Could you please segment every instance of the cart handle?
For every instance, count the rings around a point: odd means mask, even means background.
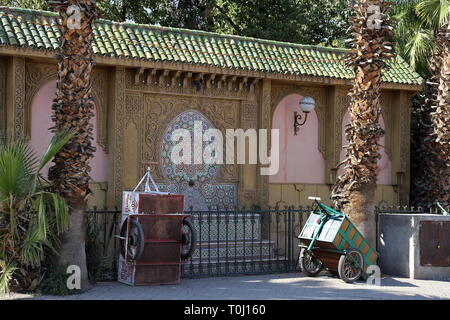
[[[437,206],[442,210],[444,216],[445,215],[450,215],[450,212],[446,211],[444,207],[438,202],[436,202]]]
[[[312,240],[309,245],[307,250],[310,251],[313,247],[325,224],[331,216],[345,216],[344,214],[333,209],[319,202],[320,198],[315,198],[311,197],[308,199],[314,200],[319,207],[324,210],[325,214],[321,216],[321,222],[319,227]]]

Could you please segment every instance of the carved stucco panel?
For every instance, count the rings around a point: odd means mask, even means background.
[[[14,138],[26,138],[25,117],[25,95],[26,91],[25,82],[25,74],[26,70],[24,58],[19,58],[13,57],[14,71],[13,69],[15,82],[14,85],[14,134]]]
[[[125,100],[125,70],[121,68],[117,68],[116,71],[115,94],[114,100],[115,102],[115,139],[114,145],[115,149],[114,158],[114,189],[116,205],[120,205],[122,196],[123,186],[123,148],[124,130]]]

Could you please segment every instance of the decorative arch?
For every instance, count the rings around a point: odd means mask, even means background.
[[[378,174],[378,178],[377,183],[380,185],[392,185],[392,163],[389,155],[386,149],[386,136],[382,136],[379,143],[381,145],[380,149],[381,159],[378,160],[378,167],[379,165]],[[347,109],[344,113],[342,118],[341,126],[342,138],[341,145],[343,146],[347,144],[347,141],[345,133],[345,128],[349,121],[349,110]],[[383,129],[387,130],[386,129],[385,113],[382,112],[379,119],[379,122]],[[343,161],[345,157],[345,149],[342,147],[340,151],[340,155],[339,162]],[[338,175],[342,174],[343,170],[342,168],[339,168]]]
[[[320,124],[319,115],[315,110],[309,114],[305,125],[301,127],[297,136],[294,135],[293,128],[293,116],[294,112],[299,110],[298,103],[303,97],[302,95],[295,93],[286,96],[279,102],[273,113],[272,120],[272,129],[279,129],[280,142],[279,143],[279,170],[277,174],[269,177],[269,183],[300,183],[325,184],[325,174],[326,162],[320,147]]]
[[[26,84],[25,97],[25,116],[24,123],[26,139],[30,140],[31,136],[32,104],[34,98],[41,88],[49,82],[56,81],[57,73],[57,69],[54,65],[38,64],[31,63],[26,65],[26,71],[25,80]],[[97,110],[96,124],[98,129],[97,131],[96,138],[99,145],[107,154],[108,153],[107,132],[107,124],[105,95],[107,91],[107,75],[105,71],[101,70],[97,70],[94,72],[93,79],[92,94]]]
[[[195,121],[202,121],[202,133],[209,129],[215,129],[213,123],[202,113],[193,109],[189,109],[180,113],[172,119],[166,127],[161,137],[160,146],[160,163],[161,173],[164,178],[164,183],[160,183],[160,188],[165,191],[183,194],[185,208],[192,208],[195,210],[206,210],[210,207],[232,207],[236,206],[237,200],[237,183],[221,183],[219,182],[224,165],[220,164],[207,164],[203,162],[199,164],[174,164],[171,158],[171,153],[175,144],[171,139],[171,134],[174,130],[181,129],[186,129],[190,131],[192,136],[194,133],[194,125]],[[198,150],[194,147],[192,151],[192,158],[196,151],[203,152],[203,150]]]
[[[201,112],[193,109],[189,109],[179,114],[171,120],[165,129],[160,144],[160,159],[162,174],[166,179],[172,179],[171,175],[176,177],[175,181],[180,184],[182,176],[185,178],[199,178],[203,182],[208,181],[213,183],[219,178],[222,165],[218,164],[205,164],[177,165],[182,167],[178,173],[169,159],[171,148],[174,144],[171,140],[170,135],[174,130],[183,128],[186,129],[191,130],[191,136],[193,133],[193,129],[194,121],[201,121],[203,126],[202,133],[209,129],[214,129],[216,128],[210,120]],[[193,150],[194,153],[199,150]],[[195,155],[192,152],[192,157]]]
[[[271,101],[271,106],[270,127],[272,127],[272,123],[275,110],[283,99],[292,94],[296,94],[300,96],[308,96],[313,98],[316,103],[315,112],[318,118],[319,122],[318,132],[319,136],[319,149],[323,156],[326,157],[326,127],[325,125],[326,121],[325,117],[326,99],[327,93],[325,88],[317,87],[308,87],[293,85],[288,86],[273,86],[272,89],[273,91]]]
[[[30,145],[38,154],[42,154],[52,137],[52,133],[48,130],[53,124],[51,117],[52,112],[51,110],[52,102],[55,96],[56,86],[56,80],[50,80],[45,83],[35,94],[30,104],[30,113],[29,130]],[[92,169],[91,174],[92,179],[96,182],[107,182],[107,169],[108,161],[107,156],[103,149],[98,145],[97,138],[95,138],[93,143],[97,150],[91,162]],[[94,102],[94,117],[91,121],[93,122],[93,131],[94,137],[97,137],[97,117],[98,111]],[[44,174],[46,177],[49,168],[52,164],[48,164],[44,169]]]

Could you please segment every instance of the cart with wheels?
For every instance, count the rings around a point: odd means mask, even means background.
[[[307,276],[315,276],[326,267],[332,274],[337,275],[344,281],[349,283],[354,282],[361,278],[367,279],[367,268],[371,265],[376,265],[378,257],[378,253],[376,251],[361,234],[347,216],[321,203],[319,198],[308,198],[315,201],[315,207],[308,219],[299,236],[301,249],[299,257],[299,262],[300,268]]]
[[[179,282],[181,273],[181,266],[193,253],[196,240],[194,227],[191,221],[192,215],[183,213],[184,201],[183,195],[175,195],[159,191],[148,170],[146,174],[133,191],[124,191],[120,233],[117,237],[120,239],[120,254],[118,264],[118,281],[124,283],[132,285],[173,284]],[[138,188],[145,178],[147,179],[143,192],[137,192]],[[150,180],[153,185],[153,189],[149,186]]]

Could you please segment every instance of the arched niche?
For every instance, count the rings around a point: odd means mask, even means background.
[[[56,90],[56,80],[50,80],[41,86],[34,96],[31,102],[30,115],[31,113],[30,126],[30,145],[37,153],[39,155],[43,154],[52,137],[52,133],[48,129],[54,125],[51,119],[52,110],[51,109]],[[93,127],[94,145],[97,149],[90,163],[92,169],[91,172],[91,177],[94,182],[106,182],[108,179],[107,175],[108,171],[108,162],[107,155],[97,142],[97,107],[93,109],[94,116],[91,120]],[[43,170],[43,173],[46,178],[48,173],[48,169],[53,163],[49,163]]]
[[[382,136],[379,142],[381,146],[379,150],[381,157],[378,161],[377,180],[377,184],[382,185],[392,185],[392,174],[391,176],[392,168],[392,164],[390,159],[385,149],[385,136]],[[350,120],[349,110],[347,109],[344,115],[342,122],[342,146],[348,145],[347,139],[345,133],[345,127],[349,124]],[[340,152],[340,163],[345,159],[345,150],[343,147]],[[385,123],[383,115],[380,115],[379,122],[382,128],[385,129]],[[338,175],[340,175],[344,172],[342,166],[338,171]]]
[[[309,113],[306,123],[301,127],[297,135],[294,135],[294,130],[293,126],[294,120],[294,111],[301,112],[299,108],[299,102],[304,96],[295,93],[285,97],[278,103],[273,114],[272,125],[272,129],[279,129],[279,168],[278,173],[269,177],[269,183],[292,183],[321,184],[325,184],[325,160],[323,155],[319,149],[319,120],[316,111]],[[274,141],[272,141],[272,151]]]

